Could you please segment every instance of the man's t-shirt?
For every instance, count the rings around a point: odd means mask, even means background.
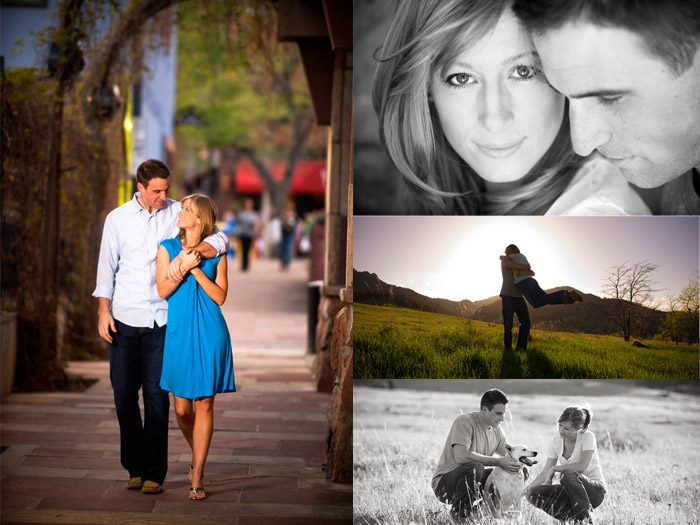
[[[431,482],[431,486],[435,492],[441,477],[461,465],[455,460],[454,445],[464,445],[468,451],[488,456],[498,453],[502,455],[506,454],[505,446],[506,442],[505,435],[500,427],[485,427],[478,419],[479,412],[460,415],[456,418],[449,433]]]

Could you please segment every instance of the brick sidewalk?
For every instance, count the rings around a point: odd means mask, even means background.
[[[191,453],[177,426],[171,402],[169,458],[169,470],[162,495],[150,496],[124,489],[128,474],[119,463],[119,437],[107,362],[70,362],[68,373],[100,379],[84,393],[49,393],[13,394],[3,399],[0,425],[2,446],[0,495],[1,523],[170,523],[232,523],[240,525],[350,524],[352,516],[352,485],[328,484],[322,466],[325,461],[325,411],[331,396],[315,392],[305,353],[307,261],[294,261],[290,270],[282,273],[276,261],[253,260],[249,272],[242,274],[235,263],[230,264],[228,301],[222,308],[232,336],[237,393],[217,396],[215,406],[215,430],[205,470],[206,501],[188,501],[187,473]]]

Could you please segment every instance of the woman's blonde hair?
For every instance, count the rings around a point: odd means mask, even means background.
[[[378,62],[372,93],[373,104],[379,119],[381,139],[391,159],[406,181],[401,190],[403,202],[407,203],[407,212],[415,214],[543,214],[563,192],[584,161],[572,151],[567,107],[557,136],[547,152],[522,180],[515,190],[497,195],[483,195],[483,182],[473,169],[454,151],[442,131],[436,109],[430,99],[430,85],[433,74],[453,62],[463,50],[477,43],[493,30],[504,12],[511,7],[511,0],[408,0],[400,3],[383,45],[375,56]]]
[[[200,221],[200,231],[198,243],[212,234],[218,215],[218,209],[216,204],[209,196],[202,194],[193,194],[185,197],[180,200],[181,205],[184,207],[186,201],[192,200],[197,210],[197,215]],[[179,235],[182,245],[186,240],[186,232],[181,227]]]

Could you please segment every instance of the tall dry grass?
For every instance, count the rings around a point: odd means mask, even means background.
[[[627,395],[587,397],[593,408],[594,417],[591,429],[597,435],[599,454],[609,490],[604,503],[594,513],[595,523],[614,525],[687,525],[700,523],[700,404],[694,396],[650,390],[631,389]],[[454,394],[401,390],[384,390],[359,387],[354,392],[354,523],[398,525],[413,524],[447,525],[453,523],[449,515],[449,506],[438,501],[431,490],[430,481],[452,421],[461,412],[474,411],[480,397],[473,394]],[[555,424],[563,408],[580,400],[581,396],[558,396],[544,395],[511,395],[510,420],[502,423],[510,443],[524,443],[544,453],[547,443],[555,434]],[[559,522],[523,501],[522,514],[499,521],[506,524],[552,525]],[[474,524],[497,523],[491,516],[480,515],[473,519]],[[590,384],[593,393],[604,393],[606,380]],[[536,476],[546,460],[542,458],[531,472]]]

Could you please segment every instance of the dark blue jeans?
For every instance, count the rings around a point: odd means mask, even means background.
[[[548,294],[542,289],[534,278],[526,278],[517,285],[520,289],[527,300],[535,309],[545,305],[564,304],[564,290],[562,290]],[[568,304],[572,304],[574,301],[570,298]]]
[[[144,328],[132,327],[115,320],[116,333],[111,333],[113,341],[110,347],[110,375],[120,429],[121,453],[121,464],[129,473],[130,477],[141,477],[145,481],[152,481],[162,484],[167,472],[167,456],[168,434],[169,400],[168,393],[162,390],[159,385],[162,368],[164,342],[166,327]],[[143,389],[144,418],[142,422],[139,404],[139,388]]]
[[[280,246],[280,253],[282,264],[284,268],[288,267],[292,259],[294,250],[295,238],[295,232],[289,233],[283,233]]]
[[[504,324],[504,340],[505,350],[512,350],[512,342],[513,314],[517,315],[520,325],[516,348],[524,351],[527,347],[527,341],[531,325],[528,307],[523,298],[519,297],[501,296],[502,302],[502,313]]]
[[[247,271],[249,264],[249,260],[250,250],[253,239],[252,237],[242,236],[240,237],[241,243],[241,267],[242,271]]]
[[[601,482],[591,480],[583,474],[578,474],[572,471],[566,471],[562,474],[560,484],[542,485],[531,488],[528,497],[528,501],[557,519],[564,521],[572,519],[577,520],[584,520],[590,517],[591,511],[601,505],[604,500],[606,491]]]
[[[474,505],[483,495],[483,487],[487,478],[492,472],[493,468],[486,468],[480,462],[470,462],[461,465],[450,472],[442,476],[435,491],[437,498],[444,503],[452,504],[453,517],[464,518],[470,515]]]

